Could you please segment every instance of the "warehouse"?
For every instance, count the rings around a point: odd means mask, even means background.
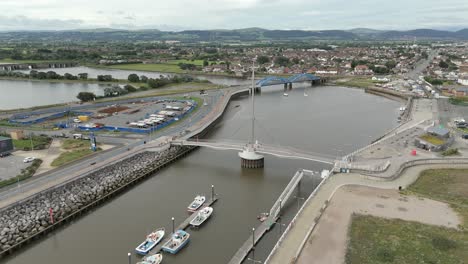
[[[3,137],[0,136],[0,156],[5,156],[9,154],[13,151],[13,143],[11,138]]]

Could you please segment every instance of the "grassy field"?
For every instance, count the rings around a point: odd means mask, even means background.
[[[463,224],[464,229],[468,232],[468,169],[437,169],[433,170],[428,170],[423,172],[415,183],[407,189],[407,193],[426,197],[432,199],[442,201],[449,204],[463,216],[464,223]]]
[[[349,77],[351,78],[341,79],[336,81],[336,84],[339,85],[351,87],[364,88],[362,89],[373,87],[375,86],[376,82],[372,81],[369,77],[361,78],[363,77]]]
[[[346,256],[346,263],[405,263],[409,264],[424,263],[441,263],[445,264],[460,263],[468,263],[468,169],[435,169],[422,172],[418,180],[402,193],[420,196],[447,203],[459,213],[463,220],[459,230],[400,220],[392,220],[369,216],[354,215],[349,233],[350,241]]]
[[[141,64],[143,63],[135,64],[123,64],[106,66],[105,68],[119,69],[124,70],[130,70],[145,71],[156,72],[179,73],[192,73],[192,72],[180,69],[178,65],[179,63],[192,64],[199,66],[203,66],[203,60],[193,60],[195,61],[179,59],[181,60],[170,60],[167,62],[163,63]]]
[[[347,251],[346,258],[346,264],[359,264],[402,263],[408,264],[431,263],[456,264],[466,263],[468,259],[468,233],[447,228],[428,225],[415,222],[404,221],[399,219],[386,219],[372,216],[354,215],[350,229],[350,244]]]
[[[171,64],[167,63],[165,64],[129,64],[111,65],[106,68],[125,70],[148,71],[153,72],[163,72],[178,73],[182,73],[187,72],[183,70],[176,64]]]
[[[33,136],[32,140],[32,144],[34,149],[43,149],[46,145],[50,143],[51,139],[49,137],[41,136]],[[22,150],[30,150],[31,148],[31,139],[27,138],[28,139],[17,140],[13,140],[13,144],[15,148],[15,149]]]
[[[62,142],[62,148],[68,151],[64,152],[51,163],[51,166],[56,167],[61,166],[70,162],[77,160],[94,153],[90,148],[90,142],[86,140],[72,139],[67,139]],[[100,149],[98,147],[98,152]]]

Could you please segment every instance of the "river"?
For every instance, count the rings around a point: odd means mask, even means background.
[[[18,108],[25,108],[37,106],[64,103],[77,101],[76,95],[80,92],[92,92],[98,95],[103,95],[105,87],[108,87],[112,85],[98,84],[76,83],[57,83],[37,81],[0,80],[0,110],[6,110]],[[104,75],[109,74],[118,79],[127,79],[130,74],[135,73],[153,78],[158,78],[162,75],[167,76],[172,74],[154,72],[132,71],[117,70],[97,69],[86,67],[72,67],[70,68],[42,69],[39,71],[47,71],[52,70],[60,74],[70,73],[76,75],[79,73],[88,73],[90,78],[96,78],[97,75]],[[218,76],[194,76],[197,78],[209,81],[216,84],[229,85],[234,85],[245,84],[249,82],[248,80]],[[22,72],[29,73],[29,71],[20,71]]]
[[[259,213],[268,211],[296,171],[301,168],[319,171],[328,166],[314,162],[283,159],[265,156],[265,169],[242,169],[236,152],[205,149],[198,149],[185,158],[175,163],[128,191],[73,222],[61,228],[4,261],[11,264],[35,263],[66,264],[99,263],[104,264],[127,263],[127,252],[132,252],[132,263],[136,262],[134,249],[152,229],[163,226],[170,232],[172,216],[178,224],[187,216],[186,208],[195,195],[202,193],[209,195],[211,183],[215,185],[215,189],[220,198],[214,206],[214,215],[198,230],[188,229],[192,236],[189,245],[175,256],[164,254],[164,263],[198,263],[217,264],[226,263],[251,234],[251,228],[260,224],[256,218]],[[290,146],[310,151],[341,156],[363,146],[397,124],[398,109],[402,103],[367,94],[360,90],[341,87],[320,87],[308,88],[308,97],[303,96],[303,89],[293,89],[287,98],[283,96],[281,87],[266,88],[256,99],[257,138],[264,143]],[[223,119],[207,138],[215,139],[247,139],[250,132],[250,100],[241,98],[230,103]],[[277,226],[267,234],[257,247],[255,258],[263,261],[280,235]],[[299,196],[306,198],[321,180],[316,176],[305,178]],[[282,221],[286,225],[297,210],[297,199],[287,203]]]

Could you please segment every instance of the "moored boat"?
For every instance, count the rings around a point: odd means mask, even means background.
[[[137,254],[145,255],[152,249],[161,241],[165,234],[165,230],[164,228],[160,228],[151,233],[147,236],[146,240],[141,243],[136,249]]]
[[[162,246],[162,250],[169,253],[174,254],[178,253],[180,249],[184,247],[189,241],[191,235],[183,230],[177,230],[166,243]]]
[[[158,253],[157,254],[146,257],[143,261],[136,263],[139,264],[159,264],[161,263],[163,258],[162,254]]]
[[[206,200],[205,196],[197,195],[199,196],[196,196],[193,202],[187,208],[189,212],[194,212],[198,210],[205,202]]]
[[[197,216],[190,221],[190,224],[195,227],[199,227],[202,224],[210,217],[213,212],[213,208],[211,207],[206,207],[202,209],[197,213]]]

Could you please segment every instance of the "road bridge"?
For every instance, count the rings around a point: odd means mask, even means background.
[[[312,74],[307,73],[303,73],[301,74],[297,74],[290,77],[273,76],[269,76],[262,79],[256,82],[256,87],[261,87],[274,85],[283,84],[285,89],[290,88],[288,89],[292,89],[292,83],[297,83],[310,82],[311,84],[312,85],[322,83],[324,80],[319,77]]]
[[[336,157],[329,155],[317,153],[309,152],[289,147],[281,146],[276,146],[264,144],[256,142],[253,146],[255,153],[266,154],[284,158],[308,160],[332,165],[335,163],[335,159]],[[207,147],[212,149],[225,150],[230,150],[243,151],[250,147],[247,143],[239,141],[225,140],[173,140],[170,145],[185,146],[190,146]]]

